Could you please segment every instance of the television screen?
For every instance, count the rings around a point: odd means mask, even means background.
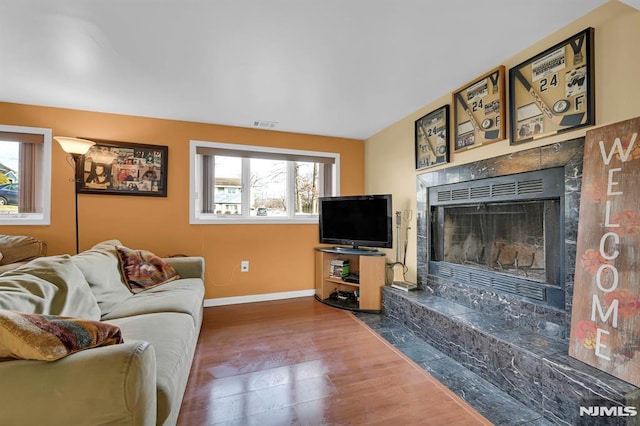
[[[319,207],[319,221],[320,243],[343,245],[347,245],[354,249],[361,247],[371,247],[392,248],[392,199],[390,194],[384,195],[370,195],[331,197],[321,197]]]

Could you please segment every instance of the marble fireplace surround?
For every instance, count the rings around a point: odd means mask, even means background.
[[[573,291],[578,220],[584,146],[584,137],[552,145],[525,150],[515,153],[417,175],[417,274],[418,290],[408,292],[385,286],[382,295],[382,312],[386,318],[404,327],[433,347],[437,354],[433,360],[425,361],[434,371],[440,366],[450,365],[449,360],[458,367],[438,372],[444,381],[459,374],[461,367],[504,392],[540,417],[538,424],[603,424],[622,425],[627,423],[623,417],[604,423],[598,423],[602,418],[586,419],[580,416],[580,406],[640,406],[640,389],[570,357],[568,351]],[[546,306],[504,293],[497,293],[488,288],[429,275],[429,211],[427,188],[450,183],[560,167],[564,167],[564,229],[565,233],[564,280],[565,301],[564,308]],[[501,406],[485,407],[484,415],[499,421]],[[466,380],[459,394],[465,400],[468,386],[475,387]],[[507,424],[522,424],[517,414]],[[474,405],[472,396],[469,402]]]
[[[417,280],[419,288],[429,290],[465,305],[469,305],[479,311],[498,315],[509,323],[514,322],[531,330],[559,340],[565,340],[569,334],[575,263],[575,252],[577,233],[584,138],[579,138],[555,144],[531,149],[423,174],[417,176]],[[565,307],[561,309],[545,306],[506,294],[493,292],[489,289],[471,286],[443,279],[429,274],[429,210],[427,195],[427,188],[440,185],[546,169],[564,166],[564,216],[565,254],[564,275]]]

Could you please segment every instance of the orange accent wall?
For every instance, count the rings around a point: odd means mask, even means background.
[[[78,194],[80,250],[84,250],[103,240],[118,239],[128,247],[149,250],[161,256],[176,254],[203,256],[206,261],[206,299],[313,289],[314,247],[318,245],[318,225],[192,225],[188,223],[189,201],[189,140],[195,140],[243,144],[340,153],[341,194],[359,194],[364,192],[364,141],[171,120],[0,102],[0,124],[50,128],[54,136],[71,136],[169,146],[168,167],[168,197],[160,197]],[[47,240],[49,255],[75,253],[75,227],[73,170],[60,146],[52,141],[52,193],[50,226],[0,226],[0,233],[30,235]],[[250,260],[250,272],[240,273],[240,260]]]

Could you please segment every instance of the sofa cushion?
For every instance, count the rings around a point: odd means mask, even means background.
[[[85,277],[103,315],[108,313],[116,306],[131,296],[131,292],[123,280],[119,265],[119,259],[116,252],[116,246],[123,244],[118,240],[109,240],[98,244],[88,250],[72,256],[72,260],[79,268]]]
[[[0,234],[0,252],[3,256],[0,256],[0,265],[5,265],[14,263],[27,261],[46,254],[46,243],[43,241],[34,237],[18,235],[6,235]]]
[[[53,361],[84,349],[122,343],[123,339],[119,328],[110,324],[101,322],[60,316],[31,314],[8,310],[0,310],[0,358],[8,358]]]
[[[16,269],[21,266],[27,263],[28,262],[17,262],[13,263],[4,265],[0,265],[0,274],[5,272],[8,271]]]
[[[0,275],[0,309],[7,309],[30,313],[58,315],[81,318],[92,320],[98,320],[101,314],[96,300],[79,268],[72,261],[69,255],[54,256],[38,258],[16,269]]]
[[[179,278],[179,276],[174,267],[168,264],[158,256],[147,250],[136,250],[121,246],[116,246],[116,251],[120,261],[120,265],[123,276],[132,293],[138,293]]]
[[[4,274],[0,276],[0,309],[15,310],[30,313],[50,313],[50,306],[56,294],[58,289],[48,281],[26,274],[11,276]]]
[[[198,278],[189,278],[187,279],[179,279],[134,295],[115,307],[106,315],[101,319],[106,320],[150,313],[165,312],[173,312],[189,314],[194,320],[194,325],[199,326],[202,314],[204,295],[204,288],[203,281]]]

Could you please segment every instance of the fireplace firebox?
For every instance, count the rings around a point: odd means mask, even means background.
[[[564,167],[548,169],[430,187],[428,193],[431,223],[429,273],[433,275],[475,286],[487,287],[494,291],[516,295],[535,302],[564,309],[565,295],[563,278],[564,252],[563,248],[564,236]]]

